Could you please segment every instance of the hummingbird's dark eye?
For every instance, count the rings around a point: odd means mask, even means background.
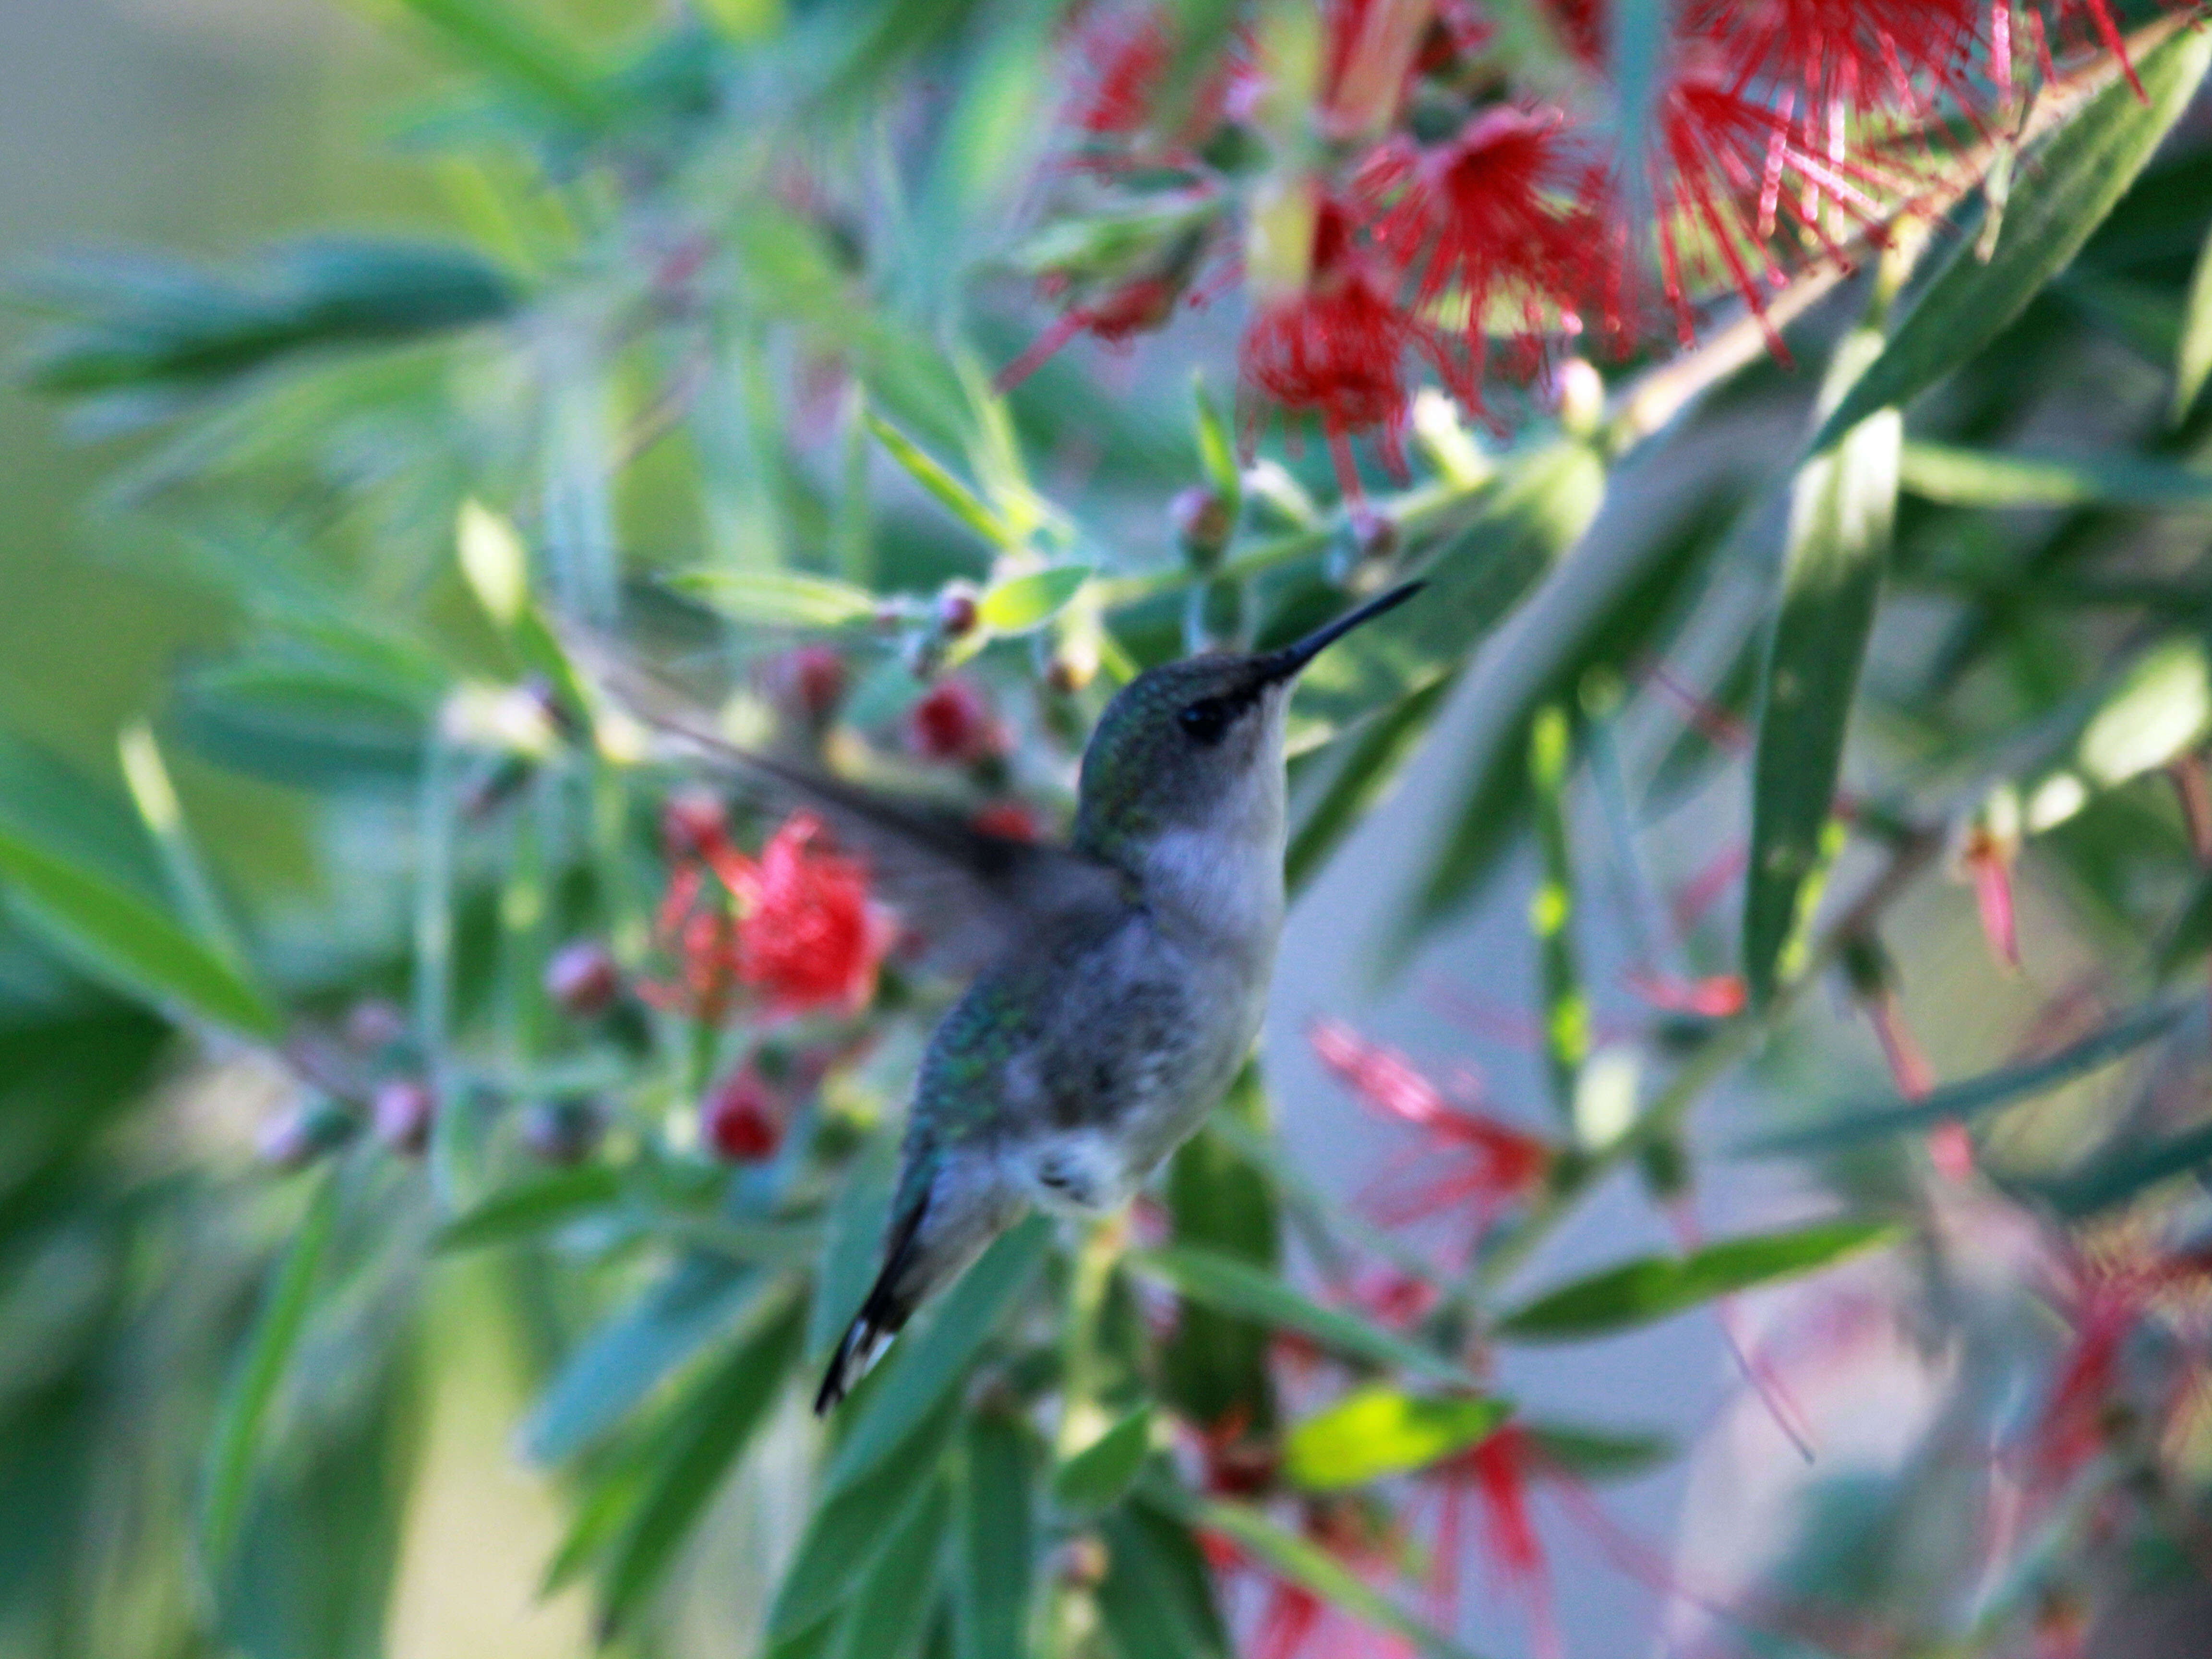
[[[1222,699],[1207,697],[1182,708],[1176,716],[1179,726],[1193,741],[1202,745],[1211,745],[1219,741],[1231,724],[1232,711]]]

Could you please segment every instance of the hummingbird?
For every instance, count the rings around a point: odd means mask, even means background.
[[[869,1368],[924,1301],[955,1280],[993,1239],[1032,1209],[1092,1219],[1120,1208],[1221,1099],[1258,1035],[1285,909],[1285,711],[1296,678],[1329,645],[1418,593],[1417,581],[1395,587],[1279,650],[1205,653],[1144,671],[1110,700],[1084,750],[1073,833],[1065,845],[998,837],[925,807],[722,743],[707,727],[659,710],[647,719],[800,798],[868,862],[872,878],[974,977],[928,1039],[911,1103],[878,1273],[831,1356],[814,1407],[826,1414]]]

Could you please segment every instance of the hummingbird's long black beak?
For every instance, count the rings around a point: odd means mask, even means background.
[[[1258,657],[1255,662],[1261,684],[1275,683],[1294,677],[1328,647],[1353,629],[1412,599],[1427,585],[1417,580],[1402,584],[1330,622],[1295,643]]]

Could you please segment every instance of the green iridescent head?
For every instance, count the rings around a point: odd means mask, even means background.
[[[1351,629],[1413,597],[1423,584],[1413,582],[1392,590],[1285,648],[1260,653],[1210,653],[1155,667],[1137,677],[1113,699],[1093,732],[1084,757],[1075,838],[1079,847],[1109,858],[1126,851],[1130,842],[1179,830],[1237,829],[1220,821],[1280,806],[1283,713],[1297,675],[1322,650]]]

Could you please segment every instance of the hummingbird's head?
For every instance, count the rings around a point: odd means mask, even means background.
[[[1237,838],[1279,836],[1282,820],[1284,714],[1296,676],[1325,648],[1353,629],[1412,598],[1424,585],[1416,581],[1396,587],[1286,647],[1265,653],[1211,652],[1147,670],[1117,694],[1101,717],[1083,757],[1076,841],[1084,848],[1112,859],[1136,843],[1176,831],[1197,831]]]

